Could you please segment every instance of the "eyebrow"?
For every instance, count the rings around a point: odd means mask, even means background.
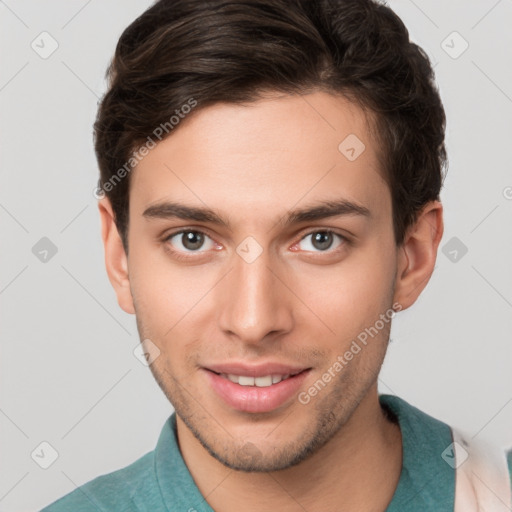
[[[308,221],[320,220],[326,218],[347,215],[352,216],[357,215],[369,218],[371,214],[370,210],[364,206],[345,199],[322,201],[309,207],[290,211],[284,217],[284,225],[288,226]],[[197,207],[189,206],[175,202],[165,201],[149,207],[143,212],[143,217],[150,219],[169,219],[176,218],[198,222],[208,222],[230,228],[230,222],[211,209],[206,207]]]

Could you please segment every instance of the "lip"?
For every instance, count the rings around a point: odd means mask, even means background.
[[[212,389],[221,400],[229,407],[238,411],[249,413],[269,413],[287,404],[296,397],[306,377],[310,373],[310,369],[270,363],[256,366],[251,366],[240,364],[225,364],[211,366],[202,370]],[[245,386],[234,383],[218,374],[221,373],[259,377],[272,374],[296,374],[276,384],[267,387]]]
[[[286,375],[299,373],[309,368],[270,362],[254,365],[249,365],[242,363],[234,363],[230,363],[207,365],[206,369],[216,373],[223,374],[245,375],[246,376],[259,377],[274,374]]]

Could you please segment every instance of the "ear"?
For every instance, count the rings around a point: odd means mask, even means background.
[[[412,305],[426,286],[433,272],[436,260],[438,247],[444,231],[442,204],[438,201],[431,201],[425,206],[418,215],[417,220],[406,233],[403,244],[398,248],[397,274],[395,284],[394,303],[400,303],[402,311]]]
[[[114,220],[114,216],[111,204],[108,198],[105,197],[99,201],[98,205],[100,216],[102,233],[102,237],[105,253],[105,263],[108,276],[117,296],[118,303],[125,312],[131,314],[135,313],[130,287],[128,268],[128,260],[119,234]]]

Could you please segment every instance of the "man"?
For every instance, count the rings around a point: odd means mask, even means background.
[[[387,348],[392,318],[415,302],[432,274],[443,229],[442,208],[439,198],[446,158],[444,143],[445,116],[427,56],[409,40],[406,28],[390,9],[370,0],[240,0],[234,1],[160,0],[129,26],[121,36],[109,72],[110,86],[100,106],[95,128],[95,147],[101,174],[98,193],[107,271],[122,310],[136,315],[139,334],[153,375],[176,411],[165,424],[155,449],[126,468],[95,479],[43,510],[48,511],[268,511],[388,511],[509,510],[510,491],[504,453],[489,463],[460,434],[397,397],[377,394],[377,379]]]

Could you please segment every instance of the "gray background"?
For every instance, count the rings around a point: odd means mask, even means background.
[[[34,511],[99,475],[123,467],[154,448],[159,432],[172,409],[145,366],[132,354],[138,342],[134,319],[119,309],[104,268],[96,201],[92,193],[98,176],[92,145],[92,126],[98,101],[105,89],[104,73],[121,31],[151,3],[143,0],[52,0],[47,2],[0,0],[0,103],[1,163],[0,215],[2,242],[0,254],[1,360],[1,452],[0,511]],[[438,2],[399,0],[389,2],[410,29],[411,36],[432,57],[448,119],[447,139],[450,165],[442,196],[446,228],[434,276],[415,306],[395,318],[390,348],[380,380],[380,392],[399,395],[426,412],[475,436],[503,446],[512,446],[512,319],[511,240],[512,183],[510,152],[512,131],[511,0]],[[45,60],[30,46],[34,40],[39,52],[51,50],[51,39],[39,35],[46,30],[60,46]],[[51,463],[52,449],[39,443],[46,441],[58,452],[58,457],[46,470],[39,466]],[[51,240],[58,252],[43,253],[49,247],[43,236]]]

